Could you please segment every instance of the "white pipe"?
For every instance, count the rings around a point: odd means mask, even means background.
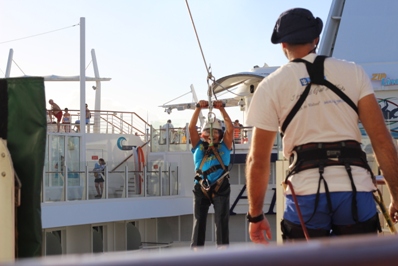
[[[95,110],[101,110],[101,83],[98,79],[96,82],[95,91],[95,107],[94,105]],[[100,78],[97,61],[95,51],[93,48],[91,51],[93,66],[94,70],[95,78]],[[100,113],[95,111],[94,116],[94,133],[100,133]]]
[[[80,161],[86,161],[86,145],[85,136],[86,128],[85,124],[86,116],[85,105],[86,101],[85,92],[86,79],[85,68],[85,18],[81,16],[80,21],[80,132],[81,136],[80,147]]]
[[[198,98],[195,90],[193,84],[191,84],[190,88],[193,95],[193,98],[196,103],[200,100]],[[199,116],[200,125],[201,129],[204,124],[205,123],[204,118],[202,111],[200,111]]]
[[[10,49],[9,54],[7,65],[5,76],[5,78],[9,78],[10,76],[11,67],[13,58],[13,49]]]

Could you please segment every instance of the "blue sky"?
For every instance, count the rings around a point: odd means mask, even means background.
[[[12,77],[27,75],[35,76],[56,75],[68,76],[79,75],[80,30],[78,25],[81,17],[85,17],[86,27],[86,54],[87,76],[94,76],[91,60],[91,49],[95,49],[100,76],[112,78],[110,82],[102,82],[102,110],[134,111],[155,125],[164,123],[168,119],[172,119],[175,126],[182,126],[189,121],[192,112],[174,112],[169,116],[159,106],[189,91],[193,83],[199,98],[207,99],[207,73],[189,15],[185,0],[67,0],[35,0],[1,0],[0,19],[0,76],[4,77],[10,48],[14,50],[14,62],[11,73]],[[260,0],[188,0],[189,5],[199,37],[207,64],[211,66],[213,75],[217,79],[230,74],[249,70],[256,65],[278,66],[287,62],[279,45],[271,45],[270,38],[273,27],[280,13],[290,8],[299,7],[308,8],[326,24],[326,20],[332,0],[282,0],[278,1]],[[63,108],[79,109],[79,82],[66,82],[62,83],[46,82],[46,100],[51,98]],[[86,102],[93,108],[95,92],[90,88],[95,83],[86,83]],[[231,119],[242,119],[242,115],[237,111],[230,110]],[[176,100],[180,102],[191,101],[192,97],[188,95]]]

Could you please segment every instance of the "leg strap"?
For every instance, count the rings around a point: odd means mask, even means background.
[[[300,239],[301,239],[305,240],[305,236],[302,227],[287,220],[283,219],[280,224],[281,226],[282,236],[283,240]],[[330,230],[320,229],[309,229],[307,228],[308,233],[310,238],[313,238],[326,237],[330,235]]]
[[[348,235],[363,234],[372,233],[376,234],[378,231],[381,232],[381,228],[378,214],[376,213],[373,217],[368,220],[364,222],[358,222],[354,224],[350,225],[332,225],[333,234],[336,235]]]

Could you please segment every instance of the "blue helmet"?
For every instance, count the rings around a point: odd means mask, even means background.
[[[271,42],[274,44],[285,42],[283,43],[300,44],[309,43],[319,36],[321,32],[323,27],[323,22],[319,17],[315,18],[309,10],[301,8],[293,8],[282,13],[279,17],[275,25],[271,38]]]

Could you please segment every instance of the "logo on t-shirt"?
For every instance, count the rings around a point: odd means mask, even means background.
[[[302,78],[301,77],[300,82],[302,86],[307,86],[311,81],[309,77],[305,77],[307,78]]]

